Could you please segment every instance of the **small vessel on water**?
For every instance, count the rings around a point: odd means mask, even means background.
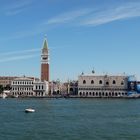
[[[27,109],[25,109],[26,114],[27,113],[31,113],[35,112],[35,109],[29,108]]]
[[[16,95],[12,97],[17,98],[18,98],[18,95]]]
[[[0,95],[0,98],[6,99],[5,98],[8,96],[4,93]]]

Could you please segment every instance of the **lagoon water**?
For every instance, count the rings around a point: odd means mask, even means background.
[[[140,140],[140,100],[138,99],[77,99],[0,99],[0,140]],[[35,108],[36,112],[34,113],[25,113],[24,110],[29,107]]]

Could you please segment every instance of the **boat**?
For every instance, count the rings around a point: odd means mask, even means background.
[[[18,95],[16,95],[12,97],[17,98],[18,98]]]
[[[2,98],[4,99],[8,96],[6,94],[3,94]]]
[[[8,96],[4,93],[0,95],[0,98],[6,99],[5,98]]]
[[[26,113],[31,113],[35,112],[35,109],[30,108],[28,108],[26,109],[25,110]]]

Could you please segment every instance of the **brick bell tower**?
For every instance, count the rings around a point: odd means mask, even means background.
[[[42,50],[41,59],[41,81],[48,81],[49,83],[49,53],[47,40],[45,38]]]

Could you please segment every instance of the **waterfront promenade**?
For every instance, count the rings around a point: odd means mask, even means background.
[[[60,95],[62,94],[58,95],[54,95],[40,96],[8,96],[5,98],[21,98],[25,99],[23,98],[27,99],[25,98],[30,99],[39,99],[37,98],[42,99],[46,99],[44,98],[48,99],[46,98],[50,99],[49,98],[53,99],[62,98],[68,99],[73,98],[73,99],[76,98],[74,99],[78,98],[76,99],[80,98],[78,99],[82,98],[81,99],[85,98],[94,99],[134,99],[132,98],[136,99],[140,98],[140,94],[136,93],[138,94],[134,94],[122,96],[93,96],[95,97],[91,96],[84,96],[74,95],[64,94]],[[2,99],[2,96],[1,97]]]

